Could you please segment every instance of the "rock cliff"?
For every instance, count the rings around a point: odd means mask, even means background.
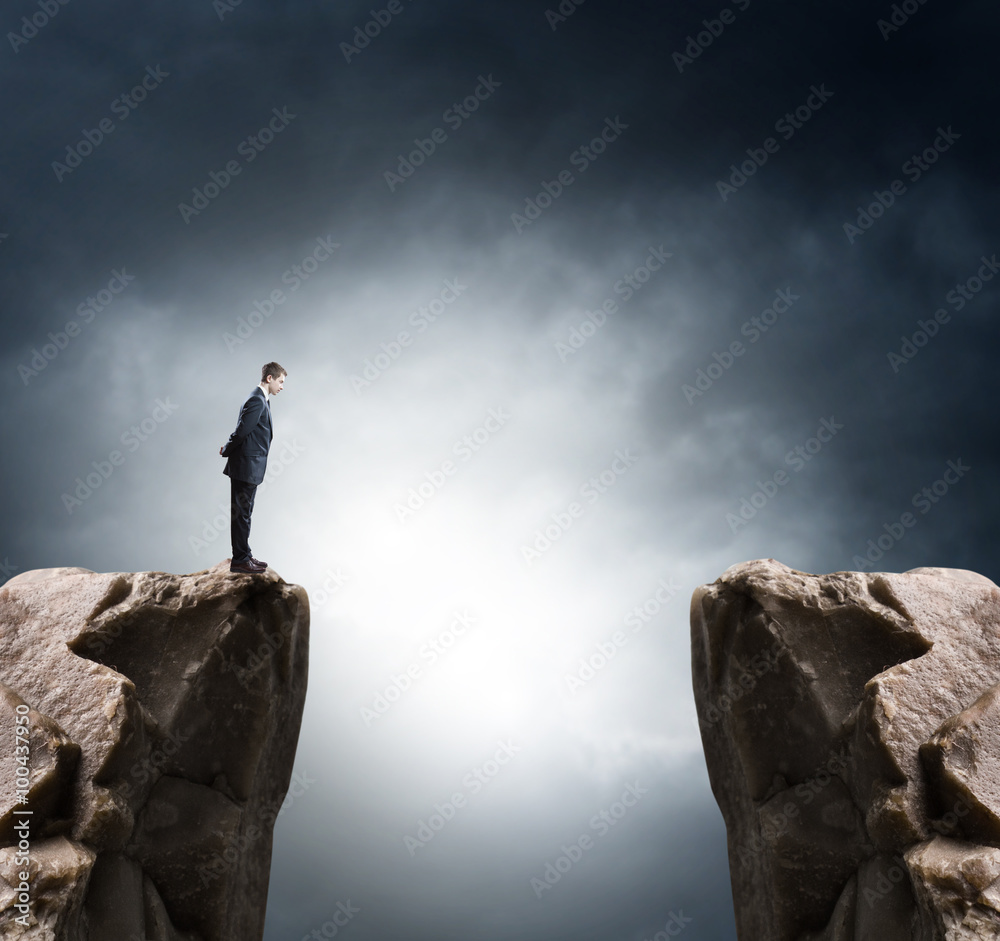
[[[0,907],[0,935],[7,941],[257,941],[262,937],[270,864],[272,827],[289,785],[306,691],[309,618],[307,593],[270,572],[262,576],[230,575],[228,561],[208,570],[183,576],[155,572],[99,574],[73,567],[23,572],[0,589]]]
[[[799,573],[771,559],[737,565],[693,594],[691,616],[694,691],[711,785],[727,825],[733,895],[740,941],[966,941],[1000,938],[1000,589],[987,578],[968,571],[924,568],[901,574],[844,572],[821,576]]]

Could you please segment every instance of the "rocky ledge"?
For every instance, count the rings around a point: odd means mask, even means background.
[[[797,572],[771,559],[739,564],[693,594],[691,616],[694,690],[710,781],[727,826],[732,887],[740,941],[968,941],[1000,938],[1000,588],[983,576],[963,570],[920,568],[901,574],[843,572],[819,576]]]
[[[0,917],[0,937],[10,941],[256,941],[262,937],[270,864],[272,828],[290,781],[306,690],[309,618],[307,593],[270,572],[262,576],[230,575],[227,562],[188,576],[156,572],[99,574],[75,567],[30,571],[11,579],[0,591]]]

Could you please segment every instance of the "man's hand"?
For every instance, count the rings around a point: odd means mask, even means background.
[[[224,456],[224,447],[226,446],[221,446],[219,452],[221,456]]]

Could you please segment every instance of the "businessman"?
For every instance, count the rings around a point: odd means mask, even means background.
[[[258,574],[266,570],[267,564],[252,557],[249,545],[251,518],[257,486],[263,481],[272,434],[270,398],[281,392],[287,372],[277,362],[271,362],[263,365],[261,381],[241,408],[236,429],[219,453],[228,459],[223,471],[231,479],[231,529],[232,555],[230,571],[247,574]]]

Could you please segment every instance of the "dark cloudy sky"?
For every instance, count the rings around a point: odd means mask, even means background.
[[[300,793],[277,824],[266,941],[299,941],[348,908],[360,909],[337,935],[362,941],[645,941],[680,924],[691,941],[734,941],[724,828],[707,782],[691,695],[687,612],[691,591],[739,561],[768,556],[807,572],[945,565],[1000,575],[996,535],[997,257],[996,7],[983,0],[900,5],[846,2],[629,2],[539,3],[394,0],[392,6],[357,2],[66,2],[48,23],[43,3],[17,0],[3,7],[0,241],[3,418],[3,574],[69,564],[101,571],[197,571],[228,557],[227,483],[218,452],[267,360],[289,371],[274,411],[271,477],[258,494],[250,546],[286,579],[305,585],[313,601],[312,672],[296,768]],[[456,794],[463,800],[429,841],[412,842]],[[551,887],[536,888],[567,849],[578,857]],[[615,655],[590,677],[579,665],[603,646]]]

